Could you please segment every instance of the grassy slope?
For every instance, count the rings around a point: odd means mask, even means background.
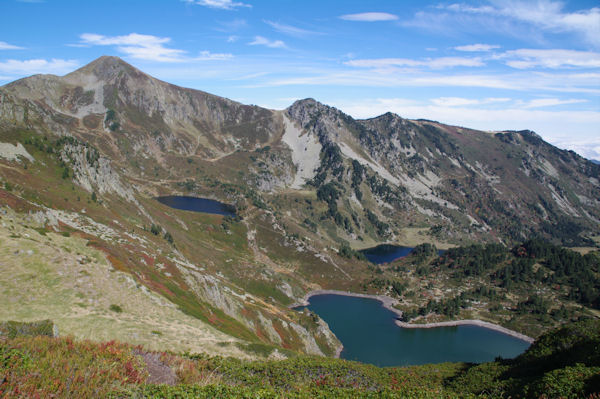
[[[236,346],[237,340],[219,331],[203,322],[180,311],[171,303],[137,283],[127,274],[115,270],[107,261],[103,253],[89,246],[87,240],[74,236],[66,237],[40,228],[34,229],[36,222],[24,220],[22,216],[9,210],[1,219],[0,232],[0,286],[3,293],[0,297],[0,320],[36,320],[42,315],[55,321],[61,334],[73,335],[79,338],[99,341],[115,339],[141,345],[154,350],[163,349],[177,351],[200,351],[222,355],[245,356]]]

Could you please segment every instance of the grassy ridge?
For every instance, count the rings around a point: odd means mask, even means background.
[[[129,397],[192,398],[394,398],[398,397],[441,398],[468,397],[597,398],[600,393],[600,320],[584,320],[569,324],[545,334],[536,341],[527,352],[515,359],[479,364],[450,363],[396,368],[382,368],[344,360],[302,356],[282,361],[245,361],[237,359],[197,355],[147,352],[142,348],[113,342],[95,343],[88,341],[74,341],[70,338],[32,337],[0,338],[0,397],[104,397],[125,398]],[[174,374],[177,385],[160,384],[166,374]]]

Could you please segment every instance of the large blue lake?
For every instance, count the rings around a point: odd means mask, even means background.
[[[398,327],[394,322],[398,316],[382,306],[380,302],[374,299],[327,294],[310,297],[308,309],[316,313],[328,323],[331,329],[344,345],[341,358],[351,360],[355,360],[380,366],[400,366],[447,362],[481,362],[492,361],[497,357],[512,358],[522,353],[529,347],[529,343],[490,329],[474,326],[445,327],[426,329],[406,329]]]
[[[183,196],[165,196],[156,198],[158,201],[172,208],[183,210],[200,212],[230,216],[235,216],[235,209],[231,206],[214,200],[202,198]]]

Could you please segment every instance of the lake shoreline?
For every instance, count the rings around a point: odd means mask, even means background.
[[[448,327],[467,325],[471,325],[485,328],[499,332],[532,344],[536,339],[493,323],[476,319],[466,320],[455,320],[440,322],[421,324],[408,323],[398,320],[394,321],[396,325],[402,328],[415,329],[422,328],[427,329],[431,328]]]
[[[295,308],[309,305],[309,300],[312,296],[325,295],[339,295],[372,299],[378,300],[382,305],[385,308],[391,311],[399,317],[402,315],[402,311],[392,307],[400,301],[387,296],[356,293],[338,290],[314,290],[309,292],[299,301],[290,305],[289,308]],[[335,353],[335,358],[340,358],[342,352],[344,348],[343,344],[340,344]]]
[[[377,300],[381,302],[383,307],[389,310],[394,313],[399,317],[403,316],[401,310],[392,307],[400,302],[396,299],[382,295],[378,295],[355,293],[347,291],[335,290],[316,290],[308,292],[300,301],[288,306],[292,308],[309,305],[309,300],[312,296],[325,295],[340,295],[353,297],[357,297]]]
[[[441,322],[421,324],[416,324],[403,322],[397,319],[395,323],[398,327],[412,329],[425,328],[425,329],[441,327],[449,327],[465,325],[472,325],[493,330],[529,343],[533,343],[536,339],[493,323],[480,320],[456,320]],[[384,308],[394,313],[398,318],[402,318],[402,311],[393,307],[400,302],[396,299],[382,295],[364,294],[338,290],[314,290],[309,292],[299,301],[290,305],[289,308],[294,308],[309,305],[311,296],[326,295],[339,295],[379,300]],[[335,358],[339,358],[343,349],[343,344],[336,351]]]

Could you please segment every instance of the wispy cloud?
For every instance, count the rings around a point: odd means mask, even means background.
[[[201,51],[199,55],[200,56],[194,57],[191,59],[197,61],[220,60],[227,60],[233,58],[233,55],[228,53],[212,53],[208,51]]]
[[[254,40],[251,42],[247,44],[252,45],[259,45],[268,47],[273,48],[286,48],[286,43],[280,40],[271,40],[266,38],[262,36],[255,36]]]
[[[17,46],[1,41],[0,42],[0,50],[18,50],[23,49],[25,48]]]
[[[364,12],[366,13],[349,14],[343,15],[339,17],[341,19],[351,21],[373,22],[384,21],[389,21],[398,20],[398,16],[393,14],[382,12]]]
[[[457,97],[442,97],[438,98],[435,98],[430,101],[437,106],[452,107],[470,105],[481,105],[503,103],[513,101],[509,98],[500,98],[490,97],[482,99],[467,98]]]
[[[452,67],[479,67],[485,65],[480,58],[448,57],[441,57],[439,58],[430,58],[421,60],[401,58],[362,59],[346,61],[345,64],[350,66],[359,67],[379,68],[392,67],[424,67],[434,69],[440,69]]]
[[[440,5],[436,8],[444,13],[452,13],[459,18],[463,15],[470,15],[496,18],[496,24],[506,26],[506,19],[530,25],[545,32],[558,33],[568,32],[581,35],[587,42],[596,46],[600,46],[600,8],[595,7],[574,12],[565,11],[565,6],[563,2],[550,0],[527,1],[519,0],[502,1],[497,0],[490,0],[487,5],[475,6],[463,3],[458,3],[447,5]],[[427,12],[421,12],[416,16],[422,23],[435,16]],[[493,25],[487,20],[489,28],[494,29]],[[437,15],[441,17],[445,15]]]
[[[232,0],[184,0],[186,3],[198,5],[216,9],[231,10],[241,7],[252,7],[251,5],[246,3],[236,2]]]
[[[474,98],[452,97],[439,97],[430,100],[432,104],[442,107],[460,107],[477,105],[478,106],[491,106],[495,107],[502,106],[506,107],[507,102],[513,104],[511,105],[522,109],[528,109],[549,107],[563,105],[588,102],[584,99],[571,99],[545,98],[533,99],[528,101],[514,100],[510,98],[500,97]]]
[[[498,45],[482,44],[473,44],[469,45],[466,45],[454,47],[454,49],[458,51],[469,52],[488,52],[492,50],[500,48],[500,46]]]
[[[232,33],[243,29],[248,27],[248,23],[245,19],[238,18],[228,21],[219,21],[218,23],[221,27],[215,28],[216,30],[228,33]]]
[[[556,147],[572,150],[583,156],[588,159],[593,160],[600,160],[600,139],[576,139],[573,137],[560,137],[551,141]]]
[[[591,72],[581,73],[550,72],[522,73],[518,72],[500,73],[468,73],[460,71],[455,73],[446,72],[442,73],[434,70],[423,70],[416,68],[400,68],[384,65],[362,68],[335,68],[313,69],[303,74],[296,72],[284,77],[274,77],[268,80],[263,80],[244,87],[250,88],[261,87],[302,86],[310,85],[314,86],[388,88],[432,87],[441,90],[448,87],[457,88],[469,88],[511,90],[516,92],[525,93],[529,91],[559,93],[577,93],[591,95],[600,95],[600,73]]]
[[[318,32],[304,29],[289,25],[267,20],[263,21],[274,29],[279,32],[290,36],[299,37],[305,37],[315,35],[319,35],[322,33]]]
[[[79,62],[75,60],[54,59],[48,60],[43,59],[15,60],[12,59],[0,62],[0,73],[11,75],[16,75],[20,76],[41,73],[47,74],[47,73],[60,75],[70,72],[79,66]]]
[[[587,102],[587,100],[581,99],[569,99],[547,98],[540,99],[534,99],[527,102],[522,106],[528,109],[535,108],[539,108],[571,104]]]
[[[536,67],[557,69],[560,68],[600,68],[600,53],[560,49],[519,49],[506,52],[499,57],[507,60],[506,64],[511,67],[519,69],[527,69]]]
[[[128,35],[120,36],[106,36],[98,34],[86,33],[79,36],[83,44],[106,46],[116,46],[119,51],[134,58],[138,59],[162,62],[181,62],[183,54],[187,53],[183,50],[164,47],[171,39],[167,37],[157,37],[157,36],[132,33]]]
[[[575,12],[564,12],[564,3],[556,1],[539,0],[535,2],[527,1],[515,1],[507,3],[499,3],[498,11],[502,14],[524,22],[527,22],[552,32],[573,32],[581,34],[587,41],[595,45],[600,45],[600,8],[595,7],[587,10],[583,10]]]
[[[222,53],[212,53],[208,51],[201,51],[198,57],[188,56],[186,51],[179,49],[164,47],[172,40],[167,37],[159,37],[151,35],[146,35],[134,33],[122,36],[107,36],[89,33],[85,33],[80,36],[81,40],[81,44],[88,45],[111,46],[117,46],[117,50],[133,58],[150,61],[161,62],[182,62],[231,59],[234,55]]]

